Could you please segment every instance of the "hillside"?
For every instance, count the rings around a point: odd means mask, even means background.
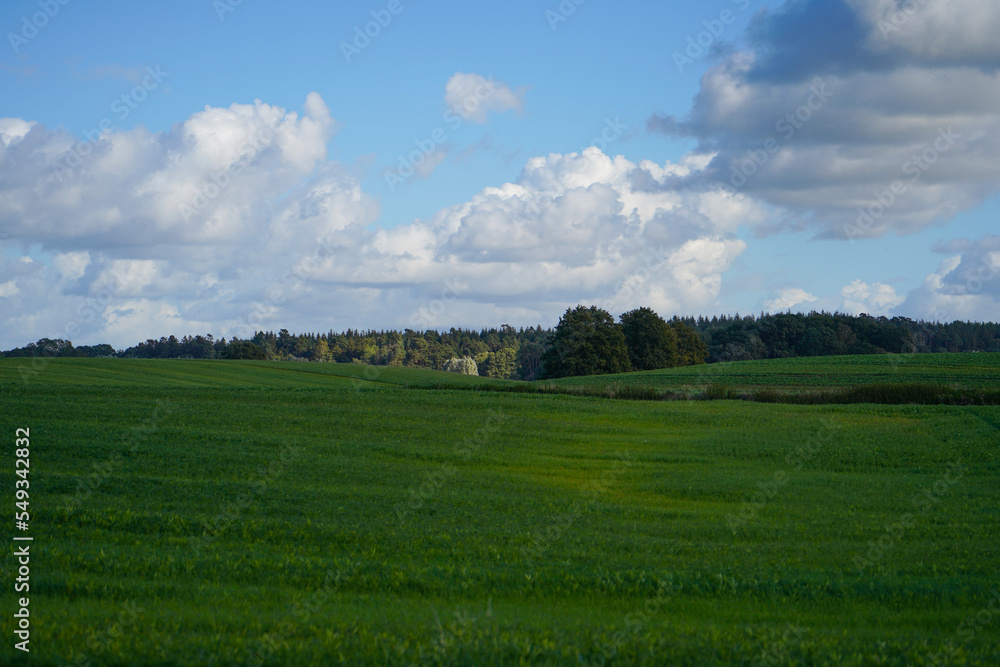
[[[625,385],[675,390],[691,389],[715,384],[740,389],[771,388],[788,391],[882,383],[935,383],[978,388],[1000,388],[1000,353],[921,353],[905,355],[865,355],[830,357],[802,357],[767,360],[724,362],[696,366],[612,375],[561,378],[548,382],[561,386],[587,386],[600,388]]]
[[[32,367],[31,360],[20,358],[0,359],[0,386],[14,387],[27,385],[117,387],[165,387],[269,389],[330,389],[386,386],[469,385],[501,381],[426,369],[381,367],[353,364],[249,361],[61,358],[46,359]]]
[[[763,404],[731,401],[657,402],[422,388],[449,381],[457,389],[483,379],[408,369],[374,369],[354,364],[53,359],[25,384],[18,377],[18,359],[0,359],[0,401],[9,429],[31,429],[31,484],[32,586],[33,649],[29,661],[0,646],[2,664],[308,665],[312,664],[445,665],[881,664],[1000,663],[1000,624],[992,615],[969,633],[968,619],[997,604],[1000,460],[1000,407]],[[787,387],[854,382],[880,364],[876,358],[862,365],[771,362],[744,365],[736,377],[762,383],[777,367]],[[989,381],[993,361],[962,358],[945,365],[915,359],[907,369],[935,380]],[[0,487],[14,489],[13,447],[9,447]],[[10,583],[18,566],[8,551],[0,575]],[[14,526],[13,501],[4,504],[6,525]]]

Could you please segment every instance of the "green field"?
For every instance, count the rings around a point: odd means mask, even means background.
[[[820,357],[800,357],[759,361],[726,362],[706,365],[616,375],[564,378],[555,381],[557,385],[606,387],[627,385],[652,387],[657,389],[686,390],[713,384],[730,386],[736,389],[771,388],[784,391],[795,391],[878,383],[911,383],[952,385],[964,388],[1000,388],[1000,354],[994,353],[899,354]]]
[[[872,665],[1000,665],[1000,407],[763,404],[740,401],[632,401],[570,396],[457,390],[484,380],[428,371],[329,364],[53,359],[31,368],[24,359],[0,359],[0,400],[8,443],[0,470],[8,535],[14,535],[14,429],[31,428],[31,654],[13,650],[14,548],[5,553],[2,664],[33,665],[518,665],[819,664]],[[635,382],[677,387],[702,383],[703,370],[734,386],[827,387],[878,381],[947,383],[990,388],[1000,382],[1000,355],[967,355],[795,359],[559,381],[590,384]]]

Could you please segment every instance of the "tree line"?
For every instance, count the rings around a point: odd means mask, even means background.
[[[696,330],[709,347],[708,362],[766,359],[788,357],[896,353],[969,352],[1000,352],[1000,324],[955,321],[950,323],[928,322],[901,317],[876,317],[864,314],[856,316],[839,313],[813,312],[808,314],[790,313],[781,314],[689,318],[682,320]]]
[[[664,319],[647,307],[622,314],[617,322],[610,313],[594,306],[568,309],[555,328],[504,326],[482,330],[451,329],[447,331],[378,330],[293,334],[286,330],[257,332],[251,339],[229,339],[203,335],[151,339],[120,351],[109,345],[74,346],[71,341],[47,338],[1,353],[5,357],[81,357],[298,360],[447,369],[490,377],[528,380],[571,375],[612,373],[715,362],[788,357],[917,352],[1000,352],[1000,324],[967,322],[933,323],[898,317],[891,318],[819,312],[806,314],[746,315]]]

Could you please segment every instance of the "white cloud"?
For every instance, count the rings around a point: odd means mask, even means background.
[[[113,303],[103,314],[106,323],[101,334],[111,340],[120,341],[130,341],[130,344],[135,344],[157,335],[153,332],[158,332],[162,335],[176,335],[181,338],[181,332],[190,333],[198,332],[211,333],[215,323],[184,318],[175,306],[161,301],[157,302],[144,299],[117,302]]]
[[[866,313],[872,315],[887,315],[894,308],[902,303],[906,298],[897,295],[894,288],[890,285],[881,283],[874,283],[870,285],[858,279],[841,289],[840,294],[844,299],[842,309],[846,312],[854,314]]]
[[[922,1],[901,4],[893,0],[852,0],[870,31],[866,46],[872,51],[878,53],[898,53],[916,61],[951,62],[970,64],[987,63],[1000,57],[1000,42],[995,38],[1000,25],[1000,8],[996,4],[977,0],[950,0],[946,3]]]
[[[522,87],[515,92],[506,84],[494,80],[492,76],[486,77],[478,74],[457,72],[446,84],[445,101],[449,109],[464,120],[470,120],[477,123],[486,123],[488,112],[500,113],[510,110],[522,111],[526,89]]]
[[[19,290],[18,289],[15,281],[11,280],[0,284],[0,298],[8,298],[13,296],[17,294]]]
[[[73,136],[36,125],[29,131],[34,140],[0,145],[0,170],[5,182],[5,194],[0,200],[0,227],[15,237],[60,246],[75,238],[75,243],[182,246],[209,242],[238,245],[247,237],[262,234],[263,211],[282,193],[310,174],[326,158],[326,144],[336,126],[321,98],[313,92],[307,100],[305,117],[263,103],[204,109],[166,132],[154,135],[143,129],[107,133],[95,142],[78,142]]]
[[[951,255],[943,259],[937,271],[927,275],[922,286],[910,292],[900,308],[913,316],[933,321],[948,321],[959,320],[1000,322],[1000,235],[988,235],[976,242],[965,239],[939,245],[939,251],[959,250],[959,254]]]
[[[945,293],[958,296],[973,296],[984,294],[1000,298],[1000,235],[988,235],[977,241],[963,240],[957,243],[945,244],[937,249],[947,251],[950,245],[961,252],[956,265],[942,276],[941,283],[938,287]]]
[[[204,109],[164,133],[153,134],[143,129],[107,133],[93,143],[79,143],[74,136],[13,118],[0,122],[5,137],[18,137],[0,142],[0,180],[6,184],[0,198],[0,228],[8,258],[0,257],[0,282],[16,278],[19,291],[3,313],[4,345],[19,345],[46,335],[96,342],[106,334],[125,337],[124,316],[119,313],[112,328],[106,320],[122,302],[150,301],[146,313],[167,313],[160,306],[174,307],[185,322],[220,323],[249,316],[255,301],[266,299],[267,288],[312,251],[320,240],[351,225],[365,226],[377,217],[378,205],[361,191],[356,179],[326,160],[326,144],[337,127],[321,97],[313,92],[306,100],[304,116],[260,102]],[[33,261],[26,248],[40,246],[53,260]],[[136,340],[117,338],[107,341],[122,347]],[[148,335],[173,333],[156,326]],[[182,320],[164,318],[163,327]]]
[[[84,274],[90,262],[90,257],[89,252],[70,252],[55,255],[52,260],[52,265],[55,269],[61,278],[71,281],[81,278]]]
[[[427,155],[425,159],[418,165],[414,165],[415,173],[424,179],[429,178],[436,168],[444,162],[450,151],[450,147],[444,146],[439,146],[434,151]]]
[[[315,280],[339,286],[361,283],[395,291],[400,284],[413,294],[424,294],[397,325],[409,327],[423,304],[433,300],[447,280],[465,285],[463,307],[431,324],[474,326],[471,304],[487,304],[497,313],[519,310],[519,324],[553,320],[568,306],[583,301],[606,304],[620,311],[639,305],[657,306],[669,314],[711,307],[720,290],[721,276],[746,246],[704,215],[705,200],[698,194],[670,192],[647,193],[634,184],[657,176],[653,169],[591,148],[581,154],[553,155],[529,159],[517,181],[484,189],[468,201],[442,210],[428,220],[380,231],[328,257],[316,270]],[[725,199],[710,200],[713,208],[722,209]],[[659,170],[678,168],[668,164]]]
[[[21,150],[22,143],[0,147],[0,178],[10,185],[0,198],[0,229],[11,232],[10,246],[23,252],[21,260],[0,258],[0,281],[18,281],[1,323],[8,337],[0,345],[15,346],[45,336],[69,338],[80,344],[107,342],[121,348],[151,337],[197,333],[247,336],[255,329],[325,330],[352,327],[427,327],[553,324],[567,307],[593,302],[617,314],[644,304],[666,315],[714,311],[724,274],[747,246],[732,234],[739,219],[764,219],[765,208],[721,191],[686,191],[663,187],[673,179],[696,172],[704,164],[635,162],[591,148],[582,152],[529,158],[517,180],[488,188],[425,219],[387,229],[368,229],[380,210],[355,177],[325,157],[325,145],[336,126],[321,98],[310,95],[304,116],[262,103],[201,110],[167,132],[154,134],[142,129],[108,133],[92,146],[92,153],[59,179],[44,156],[64,160],[74,137],[37,126],[30,129],[32,151]],[[180,207],[200,192],[205,198],[187,220]],[[32,262],[25,249],[40,246],[52,259]],[[269,137],[258,134],[263,126],[280,128]]]
[[[779,312],[787,310],[801,304],[814,302],[818,300],[817,297],[800,288],[786,288],[779,290],[777,297],[764,301],[764,309],[768,312]]]
[[[3,146],[8,147],[20,142],[28,133],[35,124],[34,122],[28,122],[18,118],[0,118],[0,142]]]
[[[899,3],[894,0],[852,0],[846,3],[802,0],[757,15],[752,24],[749,49],[729,56],[705,73],[689,117],[653,116],[648,125],[667,133],[697,137],[701,150],[713,156],[710,168],[689,180],[727,183],[735,190],[782,208],[786,215],[768,230],[809,227],[830,238],[861,238],[916,231],[979,204],[1000,189],[1000,163],[992,157],[1000,153],[1000,62],[1000,4],[966,0],[959,3]]]

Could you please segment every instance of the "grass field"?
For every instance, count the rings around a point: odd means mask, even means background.
[[[31,654],[13,650],[14,594],[6,594],[0,664],[93,665],[423,665],[1000,664],[1000,407],[759,404],[740,401],[656,402],[456,390],[481,379],[424,371],[327,364],[53,359],[22,380],[21,359],[0,359],[0,399],[8,442],[0,469],[5,523],[14,531],[14,430],[31,428]],[[908,358],[819,358],[731,364],[710,369],[732,384],[804,387],[847,386],[898,373],[937,382],[989,387],[1000,378],[999,355],[921,355]],[[561,382],[659,382],[664,388],[698,383],[698,369]],[[18,576],[11,548],[3,560],[5,588]],[[456,391],[426,389],[455,382]]]
[[[559,379],[553,382],[565,386],[585,386],[603,387],[627,385],[676,390],[690,389],[712,384],[729,386],[735,389],[771,388],[784,391],[795,391],[878,383],[912,383],[945,384],[971,388],[1000,388],[1000,353],[960,354],[941,353],[937,354],[869,355],[822,357],[802,357],[757,361],[726,362],[707,365],[623,374]]]

